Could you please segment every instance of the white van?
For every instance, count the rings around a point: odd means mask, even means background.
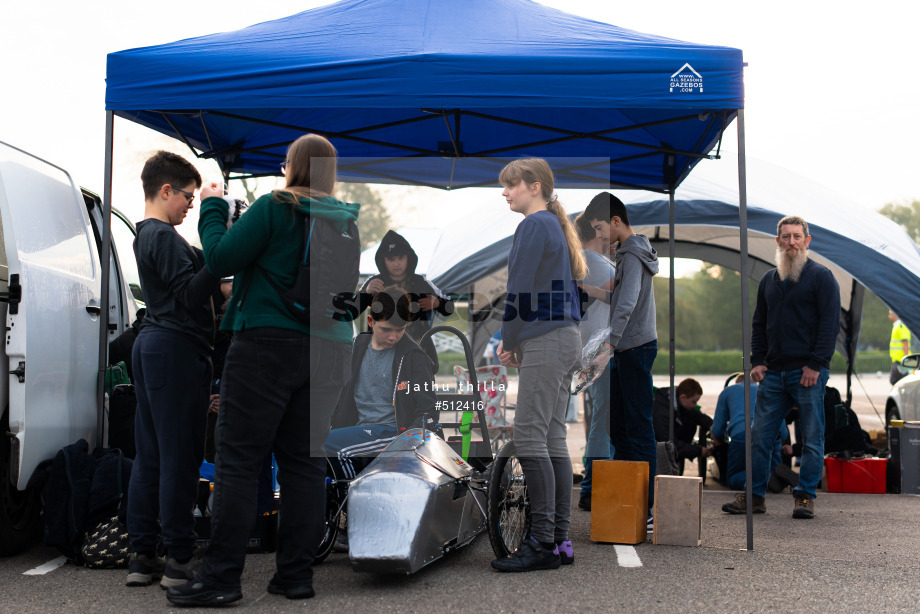
[[[101,410],[97,395],[101,283],[101,198],[77,186],[65,170],[0,141],[0,317],[5,323],[5,351],[0,353],[0,373],[10,373],[0,383],[0,555],[11,555],[28,547],[38,532],[41,504],[35,478],[39,465],[52,459],[60,448],[84,438],[94,447],[97,439],[97,419]],[[135,229],[121,214],[113,214],[108,339],[114,339],[134,320],[141,294],[132,245]]]

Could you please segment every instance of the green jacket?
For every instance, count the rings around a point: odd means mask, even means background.
[[[284,305],[278,293],[255,265],[271,272],[275,281],[283,287],[293,287],[304,248],[302,216],[313,215],[345,224],[357,218],[360,204],[344,203],[330,197],[315,199],[301,198],[295,212],[290,204],[278,201],[268,194],[257,199],[229,230],[226,226],[230,208],[223,198],[209,197],[202,202],[198,229],[208,270],[214,275],[221,277],[234,276],[233,292],[220,329],[231,331],[260,327],[273,327],[289,329],[311,334],[309,326],[295,318]],[[353,335],[351,323],[341,322],[330,328],[312,333],[316,336],[343,343],[351,343]]]

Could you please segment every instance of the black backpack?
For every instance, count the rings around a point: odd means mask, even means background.
[[[356,290],[358,283],[361,248],[357,224],[352,220],[345,231],[338,230],[330,221],[314,216],[305,216],[304,221],[304,254],[293,286],[289,289],[282,288],[263,267],[256,265],[279,294],[286,307],[295,318],[315,328],[328,328],[334,321],[352,321],[358,314]]]

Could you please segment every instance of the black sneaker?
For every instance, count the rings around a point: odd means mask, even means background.
[[[177,586],[170,587],[167,591],[167,598],[169,602],[182,606],[220,606],[240,600],[242,596],[240,589],[229,590],[219,589],[208,585],[196,579]]]
[[[156,555],[140,554],[135,552],[130,556],[126,586],[148,586],[154,581],[162,576],[164,572],[165,559]]]
[[[579,509],[586,511],[591,511],[591,494],[581,495],[577,504]]]
[[[507,557],[492,561],[491,566],[501,572],[525,572],[537,570],[554,569],[560,568],[561,562],[560,556],[553,551],[543,548],[539,542],[532,537],[524,540],[515,552]]]
[[[814,500],[804,495],[797,495],[795,498],[795,505],[792,516],[797,519],[810,519],[814,518]]]
[[[268,593],[279,595],[283,595],[288,599],[305,599],[315,597],[315,592],[311,583],[298,586],[288,586],[279,582],[275,576],[270,581],[266,589]]]
[[[160,582],[160,586],[163,590],[173,587],[183,585],[195,578],[195,573],[201,565],[201,557],[196,555],[191,557],[186,563],[180,563],[175,559],[171,557],[167,560],[162,578]]]
[[[746,514],[746,493],[740,493],[735,500],[722,506],[722,511],[731,514]],[[766,513],[766,508],[764,497],[756,495],[752,495],[752,513]]]

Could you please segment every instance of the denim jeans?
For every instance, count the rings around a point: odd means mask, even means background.
[[[727,475],[725,481],[727,486],[733,490],[744,490],[745,486],[746,473],[745,468],[745,445],[743,436],[731,440],[728,445],[727,458]],[[770,463],[770,473],[776,466],[782,462],[781,442],[778,438],[774,443],[772,451],[772,455]]]
[[[654,479],[657,467],[657,447],[653,423],[653,384],[651,370],[658,351],[658,345],[656,340],[634,348],[614,352],[611,362],[610,385],[610,437],[615,450],[614,460],[644,461],[649,463],[649,484],[648,503],[651,510],[654,497]]]
[[[347,378],[349,346],[288,330],[271,328],[253,328],[236,333],[227,355],[222,381],[220,409],[216,431],[217,454],[210,543],[198,575],[205,583],[226,590],[239,589],[248,540],[256,517],[258,481],[263,459],[273,449],[278,468],[281,502],[275,580],[280,586],[304,586],[312,583],[312,563],[322,534],[325,493],[326,462],[322,446],[329,431],[330,417]]]
[[[199,470],[204,454],[204,442],[211,373],[211,363],[208,350],[184,335],[155,325],[142,328],[133,347],[132,356],[137,404],[135,419],[136,458],[133,465],[128,494],[127,522],[131,551],[143,553],[157,551],[158,533],[162,527],[163,543],[170,557],[182,560],[192,557],[196,539],[193,510],[198,491]]]
[[[611,443],[609,431],[609,421],[610,375],[611,365],[608,365],[598,379],[588,387],[592,403],[592,417],[587,438],[584,459],[585,477],[581,483],[580,496],[587,496],[591,494],[592,476],[592,466],[594,460],[610,460],[614,454],[614,449]]]
[[[758,389],[752,424],[752,494],[764,496],[771,469],[770,457],[782,422],[793,405],[798,406],[803,448],[800,471],[800,484],[794,491],[795,496],[806,496],[811,499],[816,499],[816,489],[823,470],[825,423],[824,406],[825,387],[829,376],[829,369],[822,368],[815,386],[805,388],[800,385],[802,369],[783,371],[767,370]]]

